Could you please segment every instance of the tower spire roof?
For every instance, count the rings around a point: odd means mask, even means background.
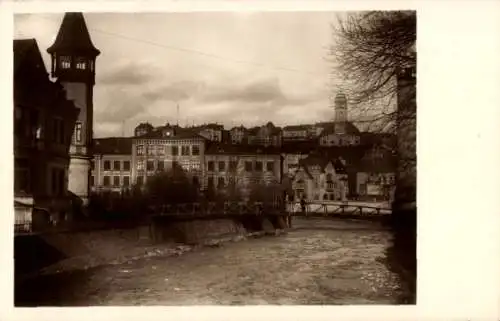
[[[73,52],[95,56],[99,55],[101,53],[92,43],[89,32],[87,28],[83,14],[80,12],[69,12],[64,15],[60,28],[55,41],[47,50],[48,53],[52,54],[57,51],[62,52]]]

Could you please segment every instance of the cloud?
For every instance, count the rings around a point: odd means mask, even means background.
[[[97,81],[99,85],[143,85],[153,81],[158,77],[155,74],[154,66],[151,64],[134,61],[119,61],[102,72],[97,74]]]
[[[143,94],[144,98],[154,101],[154,100],[179,101],[187,100],[195,96],[200,90],[204,85],[200,82],[186,81],[179,81],[167,85],[161,86],[153,90],[149,90]]]
[[[200,99],[203,102],[208,103],[227,102],[250,103],[255,103],[268,104],[265,106],[278,106],[304,104],[318,99],[318,96],[309,94],[307,95],[298,95],[284,92],[277,78],[266,78],[242,85],[229,87],[230,86],[214,86],[209,88]]]

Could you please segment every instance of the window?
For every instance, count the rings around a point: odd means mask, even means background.
[[[270,161],[272,162],[267,162],[266,166],[266,170],[268,171],[272,171],[270,172],[274,171],[274,162]]]
[[[214,183],[214,179],[213,177],[209,177],[207,180],[207,184],[208,186],[206,187],[210,188],[213,187]]]
[[[162,171],[165,169],[164,163],[165,164],[163,160],[158,160],[157,165],[157,170]]]
[[[217,188],[222,189],[220,188],[224,188],[225,184],[225,182],[224,177],[219,177],[218,180],[217,184]]]
[[[123,179],[123,185],[124,187],[128,187],[130,184],[130,177],[128,176],[124,176]]]
[[[208,161],[208,166],[207,164],[208,169],[206,170],[210,171],[214,171],[214,161]]]
[[[142,145],[137,145],[136,150],[136,154],[139,155],[144,155],[144,146]]]
[[[110,176],[104,176],[103,181],[103,186],[104,186],[108,187],[110,184]]]
[[[90,178],[90,185],[93,186],[95,185],[95,177],[92,175]]]
[[[196,156],[200,154],[200,149],[199,145],[193,145],[192,148],[192,155]]]
[[[181,151],[183,156],[191,155],[190,154],[190,150],[189,146],[181,146]]]
[[[130,170],[130,161],[124,161],[123,164],[123,170],[128,171]]]
[[[237,167],[237,161],[230,161],[229,164],[229,170],[232,171],[236,171]]]
[[[14,178],[15,180],[15,191],[19,191],[30,192],[29,173],[29,169],[25,168],[21,168],[23,169],[16,169]]]
[[[66,69],[72,68],[71,67],[71,57],[69,56],[61,56],[60,59],[60,64],[61,68]]]
[[[138,186],[142,186],[144,183],[144,177],[142,176],[138,176],[137,178],[137,182],[136,180]]]
[[[172,155],[175,156],[176,156],[180,153],[179,152],[178,146],[171,146]]]
[[[122,168],[121,167],[120,161],[114,161],[113,164],[113,170],[118,171]]]
[[[323,196],[323,200],[328,200],[328,194],[325,193]]]
[[[157,154],[162,156],[165,155],[165,150],[164,146],[157,146]]]
[[[332,174],[327,174],[326,177],[326,181],[328,182],[332,182],[333,181],[333,177]]]
[[[76,68],[81,70],[85,70],[87,65],[87,63],[83,58],[79,58],[76,62]]]
[[[148,160],[147,163],[147,170],[150,171],[154,170],[154,161],[152,160]]]
[[[93,159],[91,162],[91,170],[94,170],[95,168],[95,162]]]
[[[82,141],[82,124],[81,122],[77,122],[75,126],[75,139],[77,143],[83,142]]]
[[[117,187],[120,186],[120,177],[118,176],[114,176],[113,179],[113,186]]]
[[[137,163],[137,170],[144,170],[144,161],[142,160],[138,160]]]
[[[227,164],[223,161],[219,161],[218,164],[218,171],[223,172],[225,171],[225,166]]]
[[[111,167],[110,162],[109,160],[105,160],[104,163],[104,169],[105,171],[110,170]]]
[[[261,172],[263,169],[263,163],[261,161],[257,161],[255,164],[255,170],[259,172]]]
[[[146,146],[147,154],[148,155],[155,155],[156,153],[156,146],[154,145],[148,145]]]
[[[250,172],[252,171],[252,162],[250,161],[246,161],[245,164],[245,171]]]

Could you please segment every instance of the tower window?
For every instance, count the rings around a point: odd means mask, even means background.
[[[82,141],[82,124],[81,122],[77,122],[75,128],[75,139],[77,143],[83,142]]]
[[[83,70],[86,69],[87,66],[87,62],[84,60],[80,58],[81,59],[77,60],[76,64],[76,68],[79,69]]]
[[[69,56],[61,56],[60,60],[60,64],[61,68],[66,69],[72,68],[71,67],[71,57]]]

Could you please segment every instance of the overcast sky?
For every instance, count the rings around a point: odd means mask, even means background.
[[[85,18],[94,44],[102,53],[97,59],[94,101],[94,133],[96,137],[122,135],[122,124],[126,135],[131,135],[135,126],[140,122],[148,121],[154,125],[177,122],[176,103],[180,106],[179,124],[214,122],[224,124],[227,129],[235,125],[254,126],[271,121],[278,125],[294,124],[333,120],[334,111],[329,105],[329,63],[325,60],[328,47],[332,41],[330,24],[337,19],[334,12],[234,13],[206,13],[118,14],[86,13]],[[63,14],[34,14],[15,16],[15,38],[36,38],[49,70],[49,57],[45,50],[54,40],[62,19]]]

